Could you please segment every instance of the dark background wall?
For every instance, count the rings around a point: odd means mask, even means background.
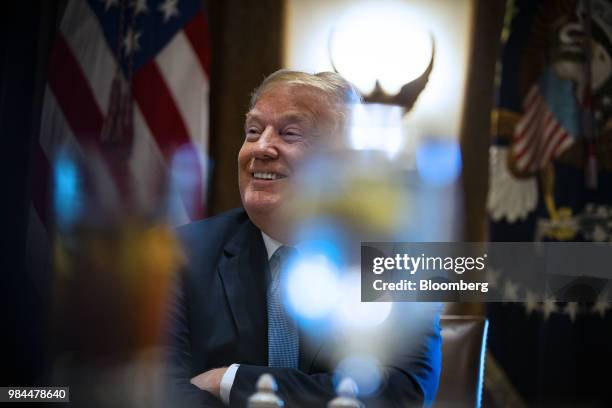
[[[63,2],[35,1],[4,1],[0,27],[0,130],[3,145],[2,224],[2,260],[0,306],[2,339],[7,343],[0,348],[2,373],[0,385],[35,384],[45,368],[46,294],[37,290],[25,267],[25,250],[26,230],[31,191],[30,184],[32,157],[31,153],[38,136],[45,71],[49,49]]]
[[[212,47],[211,100],[210,154],[214,161],[212,184],[210,188],[209,214],[213,215],[241,204],[237,186],[237,156],[244,134],[244,118],[247,110],[251,92],[267,75],[282,67],[284,11],[284,0],[216,0],[209,2]]]

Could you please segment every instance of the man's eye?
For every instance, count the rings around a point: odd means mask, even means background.
[[[248,138],[252,138],[257,137],[260,133],[260,131],[256,128],[249,128],[247,129],[246,130],[246,137]]]
[[[302,137],[302,132],[295,130],[286,130],[285,132],[284,130],[284,135],[286,138],[294,140]]]

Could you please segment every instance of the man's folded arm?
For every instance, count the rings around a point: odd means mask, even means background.
[[[369,408],[427,406],[433,402],[438,387],[441,367],[441,341],[439,315],[434,313],[431,323],[418,334],[419,342],[406,349],[410,335],[418,335],[412,330],[403,330],[397,333],[396,344],[392,348],[398,352],[390,363],[383,368],[381,384],[378,391],[371,396],[359,398]],[[285,402],[286,406],[295,407],[325,407],[328,402],[336,396],[334,378],[332,373],[307,374],[295,369],[266,367],[241,364],[236,373],[230,393],[230,407],[244,407],[249,396],[255,392],[255,385],[261,374],[268,373],[273,374],[278,386],[278,394]]]
[[[225,406],[214,395],[197,387],[190,382],[192,375],[192,359],[188,320],[187,302],[186,295],[180,283],[174,287],[168,307],[168,329],[166,335],[166,383],[170,388],[166,394],[173,406],[201,408],[221,408]]]

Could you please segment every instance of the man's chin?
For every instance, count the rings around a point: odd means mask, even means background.
[[[277,213],[280,206],[278,199],[251,199],[247,197],[243,199],[243,205],[249,216],[266,217],[273,217],[277,216]]]
[[[253,200],[243,199],[243,205],[251,221],[264,232],[271,236],[276,237],[276,239],[286,235],[288,227],[287,223],[285,221],[283,206],[279,201],[265,200]]]

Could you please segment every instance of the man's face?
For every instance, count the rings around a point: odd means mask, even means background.
[[[263,93],[253,108],[248,112],[245,124],[245,139],[238,156],[239,172],[239,187],[243,204],[252,221],[266,233],[273,234],[278,210],[288,199],[296,170],[333,131],[334,114],[328,101],[323,94],[315,89],[298,86],[289,86],[281,84],[275,84]]]

